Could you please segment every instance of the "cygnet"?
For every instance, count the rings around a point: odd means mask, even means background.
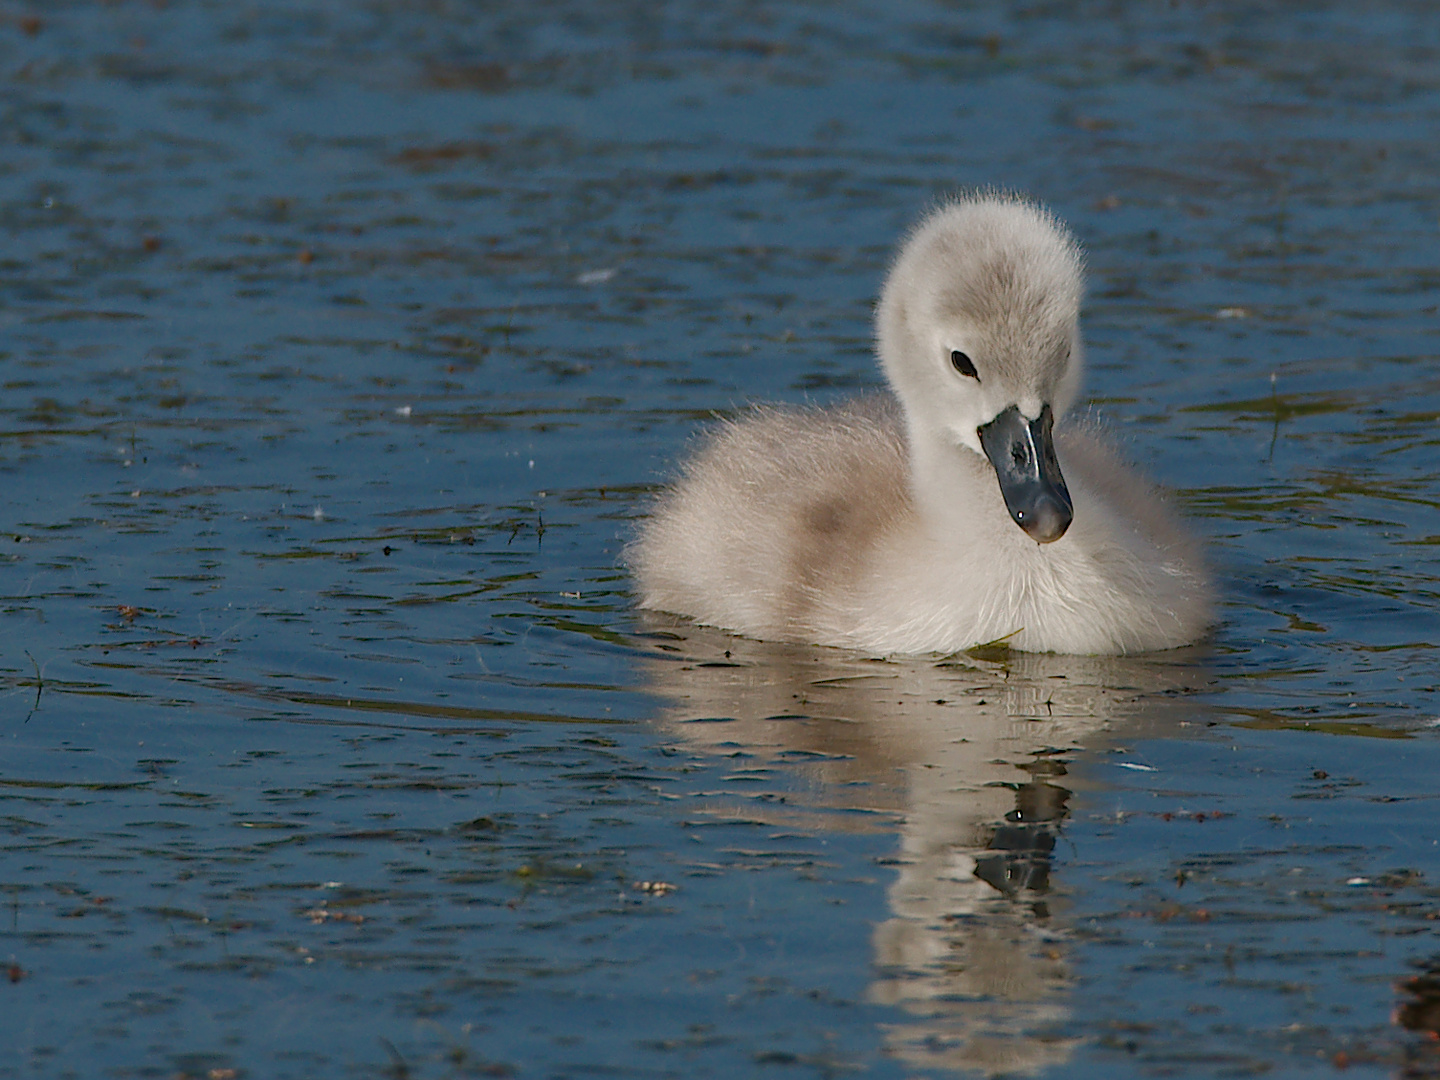
[[[949,653],[997,641],[1027,651],[1100,654],[1166,649],[1194,642],[1212,622],[1211,588],[1200,551],[1156,490],[1123,462],[1091,426],[1066,419],[1081,384],[1083,256],[1070,232],[1046,210],[1023,197],[985,193],[953,200],[926,217],[906,239],[885,283],[876,314],[877,352],[891,391],[827,407],[755,407],[714,429],[651,509],[627,551],[641,607],[675,613],[756,638],[852,648],[876,655]]]

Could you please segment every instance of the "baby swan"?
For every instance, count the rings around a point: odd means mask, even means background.
[[[985,194],[962,199],[935,211],[910,234],[890,272],[877,309],[877,350],[893,395],[877,395],[826,408],[757,408],[716,430],[659,500],[628,552],[641,604],[759,638],[849,647],[877,654],[950,652],[1001,639],[1025,651],[1101,654],[1164,649],[1195,641],[1210,623],[1211,594],[1199,550],[1149,485],[1123,464],[1093,432],[1062,422],[1079,389],[1082,367],[1079,310],[1083,290],[1082,257],[1074,238],[1049,212],[1021,198]]]

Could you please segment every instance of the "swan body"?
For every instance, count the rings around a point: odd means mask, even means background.
[[[904,243],[876,308],[877,350],[892,391],[824,408],[757,407],[717,428],[658,500],[627,553],[642,607],[668,611],[757,638],[849,647],[877,654],[950,652],[997,640],[1026,651],[1103,654],[1171,648],[1194,641],[1211,623],[1211,594],[1200,551],[1154,489],[1120,460],[1095,431],[1064,419],[1078,392],[1083,365],[1078,312],[1083,290],[1082,255],[1068,231],[1045,210],[1017,196],[980,195],[947,204],[923,220]]]

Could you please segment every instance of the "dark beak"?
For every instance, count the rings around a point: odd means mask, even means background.
[[[1050,543],[1063,536],[1073,519],[1073,505],[1056,457],[1052,438],[1053,414],[1047,404],[1035,420],[1027,420],[1016,406],[1010,406],[989,423],[978,429],[981,445],[994,467],[1006,506],[1015,522],[1038,543]]]

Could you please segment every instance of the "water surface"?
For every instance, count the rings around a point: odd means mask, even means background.
[[[73,4],[14,6],[1,17],[0,477],[0,885],[4,898],[0,1076],[1173,1076],[1433,1076],[1440,845],[1435,647],[1440,646],[1437,307],[1440,28],[1424,3],[1266,5],[674,4]],[[1179,500],[1208,542],[1226,598],[1214,640],[1170,655],[1114,661],[994,654],[905,661],[761,645],[633,612],[619,553],[646,501],[704,421],[755,400],[824,401],[875,385],[869,308],[902,231],[947,191],[992,183],[1035,193],[1072,224],[1089,252],[1088,409]]]

